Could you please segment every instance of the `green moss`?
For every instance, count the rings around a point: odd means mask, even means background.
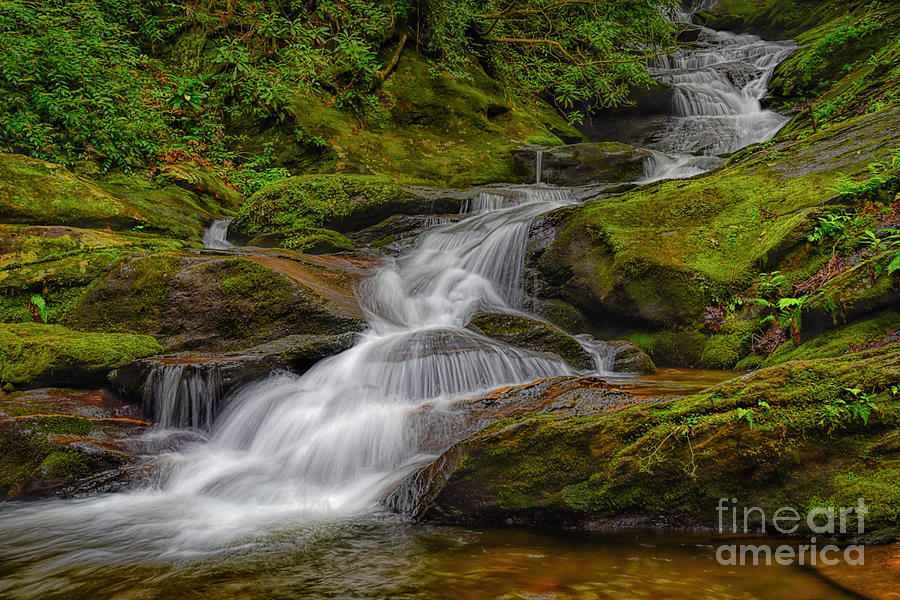
[[[376,222],[391,212],[392,206],[412,198],[398,184],[389,178],[357,175],[312,175],[288,178],[264,187],[246,202],[231,227],[238,232],[253,234],[276,231],[288,232],[307,227],[331,227],[341,223],[357,223],[361,220]]]
[[[875,344],[883,344],[888,337],[888,330],[900,330],[900,313],[892,310],[887,310],[873,317],[861,320],[814,337],[804,342],[798,347],[790,341],[782,345],[765,360],[764,366],[770,366],[793,360],[807,360],[837,356]]]
[[[488,336],[518,347],[539,352],[550,352],[556,354],[576,369],[590,369],[593,364],[592,358],[575,339],[553,325],[519,315],[500,313],[480,313],[473,318],[470,326]]]
[[[0,382],[21,385],[37,380],[41,381],[59,376],[59,372],[67,373],[107,371],[138,358],[162,352],[162,348],[152,337],[123,334],[96,334],[76,332],[58,325],[44,325],[33,323],[0,325],[0,357],[4,358],[0,364]]]
[[[355,250],[355,244],[345,236],[333,230],[317,228],[298,228],[285,235],[282,245],[283,247],[301,252],[314,254],[331,253]]]
[[[654,363],[663,366],[699,366],[703,362],[702,358],[708,339],[702,334],[691,331],[675,331],[665,330],[658,332],[634,332],[626,335],[626,339],[633,343],[650,356]]]
[[[544,292],[546,298],[566,301],[596,322],[624,322],[634,327],[696,328],[707,306],[722,305],[751,286],[760,272],[780,269],[796,282],[810,276],[827,257],[819,249],[809,247],[807,239],[821,215],[835,208],[821,206],[834,200],[834,188],[847,178],[868,175],[868,164],[889,158],[897,141],[885,132],[894,124],[900,124],[900,109],[893,108],[845,122],[831,129],[797,140],[785,139],[754,147],[714,172],[686,180],[670,180],[639,187],[625,193],[603,196],[568,212],[558,238],[537,258],[537,266],[546,281],[554,285]],[[848,196],[847,203],[860,203]]]
[[[75,451],[63,452],[57,451],[48,455],[41,464],[47,477],[54,478],[63,478],[74,477],[87,474],[91,471],[92,466],[89,460],[83,455]]]

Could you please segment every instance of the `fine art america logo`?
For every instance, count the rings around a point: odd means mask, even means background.
[[[792,507],[787,506],[779,508],[769,515],[760,507],[738,507],[736,498],[721,498],[717,506],[719,533],[731,533],[738,534],[754,532],[789,535],[796,534],[802,528],[812,534],[808,544],[790,544],[774,545],[769,543],[751,544],[722,544],[716,550],[716,561],[725,566],[750,565],[837,565],[842,561],[849,565],[864,565],[864,545],[850,545],[842,547],[832,544],[820,545],[816,536],[831,538],[840,535],[863,534],[867,509],[863,498],[859,498],[856,506],[846,507],[822,506],[813,508],[803,513]]]

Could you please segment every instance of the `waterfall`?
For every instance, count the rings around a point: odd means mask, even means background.
[[[188,428],[209,430],[218,411],[221,392],[221,385],[217,370],[214,366],[185,364],[160,364],[152,368],[143,388],[143,411],[151,417],[158,428]]]
[[[541,182],[542,168],[542,164],[543,150],[539,149],[536,152],[536,173],[535,184],[540,184]]]
[[[412,473],[435,459],[468,427],[458,402],[501,387],[574,372],[559,358],[516,348],[464,328],[478,311],[513,312],[523,303],[523,268],[529,224],[535,216],[573,202],[566,191],[527,187],[490,190],[473,199],[463,220],[434,227],[421,235],[415,248],[397,259],[387,259],[357,290],[369,326],[351,349],[321,361],[303,375],[277,374],[240,390],[215,419],[220,402],[215,372],[195,365],[160,365],[146,381],[147,404],[162,426],[210,427],[206,442],[159,458],[165,467],[154,484],[128,492],[44,505],[37,512],[26,506],[0,512],[0,536],[20,553],[40,553],[52,546],[58,565],[117,560],[193,560],[230,547],[249,545],[268,532],[306,523],[372,511]]]
[[[659,142],[652,145],[653,155],[646,161],[644,183],[661,179],[689,177],[710,170],[725,162],[721,155],[730,153],[748,145],[771,139],[790,119],[774,112],[762,109],[760,101],[767,92],[767,85],[777,65],[795,49],[794,42],[770,42],[749,34],[738,34],[701,28],[698,46],[658,57],[649,69],[656,80],[673,87],[673,114]],[[674,20],[685,20],[683,13]]]
[[[205,231],[203,237],[203,242],[204,248],[215,249],[227,249],[232,248],[235,246],[227,240],[227,230],[233,218],[222,218],[214,221]]]
[[[375,505],[401,479],[432,458],[436,439],[450,439],[454,401],[504,386],[572,372],[561,360],[518,349],[464,329],[473,315],[481,310],[511,311],[521,304],[523,293],[522,277],[528,228],[533,217],[569,201],[562,192],[515,190],[505,194],[482,193],[468,208],[472,217],[425,232],[414,250],[396,260],[389,260],[359,287],[358,297],[370,327],[353,348],[321,362],[301,377],[286,375],[260,383],[238,396],[213,429],[210,442],[190,456],[168,482],[167,492],[241,503],[290,504],[309,514],[353,513]]]

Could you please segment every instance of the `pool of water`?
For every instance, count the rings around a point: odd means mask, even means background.
[[[208,556],[134,558],[105,544],[103,530],[80,540],[54,542],[50,530],[45,543],[32,547],[0,547],[0,597],[21,599],[259,599],[365,598],[370,599],[598,599],[833,600],[855,598],[812,571],[797,566],[724,567],[715,562],[715,547],[724,541],[708,535],[675,535],[649,531],[608,534],[553,533],[504,529],[476,530],[409,523],[391,515],[290,526],[242,541]]]
[[[656,373],[651,375],[605,374],[601,377],[612,385],[636,394],[648,396],[685,395],[695,393],[720,383],[748,374],[744,371],[709,370],[686,368],[658,368]]]

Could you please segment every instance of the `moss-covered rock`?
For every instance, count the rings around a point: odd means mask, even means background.
[[[0,225],[0,322],[20,322],[31,317],[27,307],[33,296],[38,295],[44,302],[47,322],[54,323],[60,322],[79,299],[91,282],[107,273],[119,261],[134,254],[179,249],[185,246],[185,241],[139,233],[118,233],[61,226],[20,226]]]
[[[153,182],[143,176],[115,174],[91,178],[77,175],[60,165],[16,154],[0,154],[0,221],[16,224],[55,225],[118,230],[156,230],[183,239],[199,239],[205,226],[216,216],[235,211],[241,199],[237,192],[224,193],[225,186],[211,174],[196,166],[184,166],[178,171],[180,184],[168,183],[165,176]],[[184,180],[195,173],[196,181],[190,190]]]
[[[528,254],[529,268],[542,280],[536,289],[541,300],[561,300],[580,310],[591,321],[616,330],[603,332],[608,338],[642,326],[696,328],[706,308],[749,287],[760,271],[778,269],[783,261],[803,262],[808,236],[823,211],[822,204],[836,201],[834,190],[849,175],[868,173],[868,164],[890,156],[896,140],[885,132],[900,121],[900,109],[893,108],[859,118],[799,140],[784,139],[740,152],[723,169],[688,180],[663,181],[620,194],[602,196],[575,209],[561,209],[559,218],[552,213],[537,220],[531,232],[550,221],[551,242],[535,248]]]
[[[139,358],[159,353],[163,349],[152,337],[143,335],[86,333],[71,330],[62,326],[31,323],[0,324],[0,382],[13,384],[19,388],[30,386],[63,385],[87,387],[104,383],[108,371]]]
[[[804,330],[813,332],[851,321],[878,311],[887,307],[900,305],[900,272],[889,275],[886,269],[893,257],[894,252],[885,252],[862,260],[858,264],[826,282],[807,298],[803,305],[802,325]]]
[[[799,347],[791,340],[784,343],[765,359],[763,366],[770,366],[794,360],[806,360],[838,356],[851,352],[894,344],[900,342],[900,313],[895,309],[883,311],[805,340]]]
[[[802,511],[817,506],[855,506],[861,496],[869,507],[866,532],[897,526],[900,513],[900,451],[896,431],[900,410],[900,399],[891,389],[900,383],[900,352],[895,346],[829,359],[794,362],[762,370],[689,397],[601,414],[573,416],[551,415],[522,416],[489,426],[447,452],[426,479],[431,487],[423,511],[426,518],[459,523],[512,522],[547,525],[657,524],[716,527],[718,498],[737,498],[741,506],[761,506],[770,516],[779,506],[793,506]],[[848,388],[863,389],[865,400]]]
[[[105,277],[97,281],[78,303],[66,320],[71,326],[90,331],[125,331],[149,333],[160,339],[167,350],[224,350],[248,347],[296,333],[334,334],[360,330],[365,324],[353,293],[353,286],[365,273],[370,262],[332,257],[315,257],[283,251],[279,254],[233,257],[163,254],[132,259],[119,264]]]
[[[542,151],[541,182],[566,186],[575,186],[601,182],[612,183],[635,181],[644,175],[644,161],[651,156],[651,152],[617,142],[602,142],[598,143],[583,143],[560,146]],[[536,150],[515,150],[513,154],[519,181],[529,183],[536,181]]]
[[[502,313],[480,313],[471,320],[470,328],[511,345],[539,352],[549,352],[559,356],[577,370],[585,370],[593,368],[593,360],[590,354],[571,336],[555,326],[523,315]]]
[[[656,372],[656,367],[649,355],[642,351],[637,345],[625,340],[614,340],[606,343],[606,347],[613,371],[618,372],[645,374],[652,374]]]
[[[394,213],[417,212],[416,197],[390,178],[356,175],[312,175],[289,178],[266,186],[249,199],[242,207],[238,217],[231,223],[231,232],[240,235],[246,235],[270,232],[287,232],[306,227],[324,227],[341,231],[373,225]]]

